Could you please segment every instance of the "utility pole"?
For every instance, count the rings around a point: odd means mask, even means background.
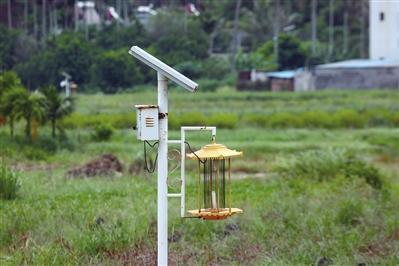
[[[365,2],[361,1],[360,4],[361,5],[360,10],[361,13],[360,18],[360,41],[360,56],[361,58],[365,58],[366,56],[366,33],[365,35],[366,27],[366,20],[367,12],[366,8],[367,2]]]
[[[75,0],[74,3],[74,20],[75,32],[78,31],[78,9],[77,0]]]
[[[42,0],[42,37],[41,35],[42,39],[42,43],[45,44],[46,38],[46,0]]]
[[[349,8],[348,5],[348,1],[346,0],[344,2],[344,10],[343,27],[343,51],[344,55],[346,55],[348,51],[348,13],[347,9]]]
[[[235,10],[234,23],[232,45],[232,55],[231,68],[234,72],[236,69],[236,57],[238,46],[238,36],[239,16],[242,0],[237,0]]]
[[[329,0],[329,42],[328,57],[328,61],[330,61],[333,53],[334,47],[334,4],[335,0]]]
[[[26,35],[28,32],[28,0],[25,0],[24,3],[24,29]]]
[[[312,7],[311,18],[312,37],[312,55],[315,55],[316,53],[317,35],[317,0],[312,0],[311,9]]]
[[[280,7],[280,0],[276,0],[275,3],[275,10],[274,29],[274,38],[273,36],[274,52],[275,56],[276,64],[279,65],[279,41],[280,23],[280,14],[281,16]]]
[[[11,0],[7,0],[7,12],[8,24],[8,28],[11,29],[12,29],[12,13]]]
[[[38,28],[37,11],[37,4],[35,0],[33,3],[33,11],[34,23],[33,28],[34,26],[34,37],[37,41],[38,35]]]

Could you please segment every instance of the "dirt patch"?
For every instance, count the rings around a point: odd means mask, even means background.
[[[243,240],[240,245],[239,245],[235,248],[233,253],[234,255],[234,259],[240,263],[248,265],[249,264],[258,258],[262,253],[262,251],[261,246],[255,243],[250,243],[247,241]]]
[[[132,248],[122,252],[109,252],[111,251],[105,253],[106,257],[117,264],[126,265],[157,265],[157,252],[156,248],[151,248],[144,244],[140,244]],[[169,250],[168,253],[168,265],[193,265],[193,257],[196,254],[178,254],[177,252]]]
[[[392,236],[388,237],[387,237],[381,241],[374,241],[365,245],[359,247],[359,251],[364,254],[365,254],[370,257],[385,257],[390,255],[394,253],[395,248],[394,248],[396,244],[395,235]]]
[[[115,155],[109,154],[104,154],[98,158],[80,167],[75,168],[71,169],[67,172],[67,176],[73,178],[95,177],[96,176],[120,176],[123,171],[123,166],[119,159]]]
[[[129,174],[137,176],[141,174],[144,170],[145,168],[145,164],[144,160],[140,159],[136,159],[138,160],[133,161],[130,165],[128,170]]]

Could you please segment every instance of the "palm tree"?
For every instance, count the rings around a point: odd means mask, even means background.
[[[45,116],[46,112],[46,102],[44,96],[40,93],[36,92],[34,93],[30,93],[25,90],[20,93],[19,97],[15,100],[14,104],[15,112],[15,118],[23,118],[26,120],[25,135],[28,141],[32,139],[31,129],[33,120],[40,121],[44,121]]]
[[[10,135],[13,136],[14,134],[14,125],[15,117],[14,106],[14,102],[19,96],[22,90],[24,90],[22,86],[19,78],[15,72],[11,71],[6,71],[0,75],[0,119],[4,124],[8,118],[10,128]]]
[[[73,102],[71,97],[64,97],[60,96],[54,86],[51,86],[46,88],[42,91],[45,97],[47,109],[47,117],[51,123],[52,131],[52,137],[55,138],[56,136],[57,120],[61,119],[66,116],[70,114],[74,109]]]
[[[27,92],[24,88],[20,87],[21,88],[15,88],[6,92],[3,96],[1,102],[1,106],[0,110],[1,114],[5,116],[7,119],[9,124],[10,130],[10,134],[13,138],[14,134],[14,123],[17,119],[16,114],[16,109],[15,102]]]

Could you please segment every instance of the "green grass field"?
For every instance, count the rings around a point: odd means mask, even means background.
[[[394,123],[399,115],[399,93],[394,91],[326,91],[303,93],[239,93],[225,89],[215,93],[190,93],[172,90],[170,94],[170,117],[176,116],[188,125],[196,125],[198,112],[206,118],[216,114],[235,115],[234,127],[217,129],[217,141],[244,152],[244,156],[233,161],[233,206],[244,209],[244,213],[223,221],[212,222],[193,219],[179,219],[179,199],[169,199],[169,260],[172,265],[240,265],[351,265],[364,264],[399,265],[399,127]],[[0,157],[20,173],[21,188],[15,200],[0,200],[0,265],[34,264],[39,265],[94,265],[113,265],[117,264],[148,265],[156,263],[156,174],[144,173],[128,174],[127,167],[143,159],[143,144],[137,141],[128,119],[134,123],[134,104],[156,104],[156,91],[111,95],[78,95],[75,117],[69,118],[66,136],[61,140],[51,141],[49,127],[40,127],[37,143],[29,144],[22,139],[22,123],[17,125],[16,131],[19,135],[11,140],[7,127],[0,128]],[[357,112],[350,124],[335,126],[310,126],[305,123],[249,124],[248,115],[262,116],[319,112],[329,116],[345,110]],[[125,169],[123,176],[84,178],[66,178],[66,171],[94,159],[104,153],[113,153],[123,162]],[[93,126],[77,126],[84,117],[97,116],[113,125],[113,117],[128,116],[108,142],[93,141]],[[187,208],[194,208],[196,163],[188,163]],[[187,137],[192,147],[199,148],[211,140],[206,133],[191,133]],[[170,176],[171,193],[178,190],[178,170]],[[369,110],[373,111],[373,122],[352,123],[357,119],[369,119]],[[171,130],[169,139],[179,138],[179,131]],[[177,162],[170,162],[170,168],[174,168]]]

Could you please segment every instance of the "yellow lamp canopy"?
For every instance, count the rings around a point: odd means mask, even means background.
[[[238,152],[234,150],[227,149],[224,145],[216,143],[212,143],[205,146],[199,150],[194,153],[187,154],[187,157],[191,159],[213,159],[220,160],[222,159],[234,157],[242,155],[242,152]]]
[[[234,214],[244,212],[240,209],[236,208],[232,208],[231,204],[232,200],[231,195],[231,158],[242,155],[242,152],[229,149],[224,145],[213,142],[213,143],[207,145],[195,152],[187,154],[188,159],[198,160],[198,178],[197,201],[197,205],[198,209],[188,211],[192,216],[204,219],[205,220],[215,220],[226,219]],[[226,187],[228,190],[228,197],[226,203]],[[203,187],[201,189],[201,178]],[[201,200],[200,198],[202,193],[203,199]],[[226,175],[228,180],[226,185]]]

